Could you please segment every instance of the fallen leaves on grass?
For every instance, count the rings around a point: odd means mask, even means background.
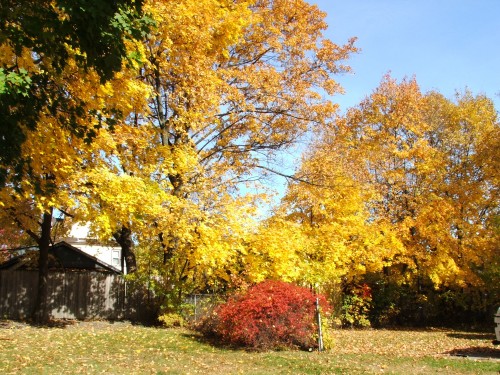
[[[0,374],[49,373],[116,373],[139,374],[161,373],[197,374],[233,374],[237,373],[267,375],[287,374],[374,373],[400,373],[423,374],[438,371],[445,374],[455,374],[498,373],[498,363],[488,360],[469,368],[468,360],[452,359],[451,354],[468,353],[472,350],[487,352],[494,349],[491,340],[494,335],[441,330],[337,330],[333,332],[336,341],[333,349],[322,353],[294,351],[251,353],[214,347],[198,339],[195,333],[181,329],[163,329],[138,326],[127,323],[86,322],[60,328],[44,328],[14,323],[0,325]]]
[[[426,356],[439,356],[462,352],[488,351],[492,356],[500,354],[498,349],[493,348],[492,341],[493,334],[459,332],[451,330],[434,329],[420,330],[379,330],[369,329],[367,330],[335,330],[333,334],[335,341],[335,352],[345,354],[365,354],[369,353],[383,355],[390,355],[419,358]]]

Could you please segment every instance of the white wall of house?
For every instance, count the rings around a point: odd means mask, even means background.
[[[73,246],[116,268],[121,270],[121,248],[118,246],[112,246],[100,245],[95,239],[89,238],[89,225],[74,225],[71,230],[68,237],[64,238],[63,240]]]

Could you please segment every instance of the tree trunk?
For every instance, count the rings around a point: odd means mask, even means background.
[[[37,293],[32,318],[35,323],[42,324],[46,324],[49,320],[49,316],[47,303],[48,295],[48,256],[51,240],[50,236],[52,225],[52,209],[49,211],[43,214],[43,219],[41,227],[41,234],[38,243],[39,250],[38,273],[38,282]]]
[[[133,251],[133,243],[131,235],[131,230],[123,225],[121,230],[115,233],[114,236],[115,239],[121,248],[122,266],[122,272],[123,270],[123,260],[125,262],[127,273],[133,273],[137,271],[136,257]]]

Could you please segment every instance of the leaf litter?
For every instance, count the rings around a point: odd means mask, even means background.
[[[333,330],[334,348],[323,353],[292,351],[253,353],[210,346],[190,331],[179,329],[165,329],[133,325],[127,322],[79,322],[56,328],[44,328],[31,326],[17,322],[0,322],[0,373],[10,374],[27,373],[68,373],[81,372],[91,374],[97,373],[162,374],[176,373],[181,374],[215,374],[266,374],[395,373],[460,373],[465,374],[486,373],[497,374],[500,369],[500,350],[492,345],[493,334],[434,329],[422,330]],[[457,356],[483,352],[480,362],[465,360]]]

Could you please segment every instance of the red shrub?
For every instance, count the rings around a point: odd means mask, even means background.
[[[278,281],[266,281],[250,288],[245,295],[233,297],[226,303],[217,308],[214,315],[204,325],[204,333],[214,334],[225,343],[235,345],[261,349],[287,347],[311,348],[317,346],[315,336],[317,329],[315,314],[315,305],[316,297],[309,289]],[[328,312],[330,309],[324,297],[320,296],[320,303],[323,312]],[[210,328],[208,333],[206,327]]]

